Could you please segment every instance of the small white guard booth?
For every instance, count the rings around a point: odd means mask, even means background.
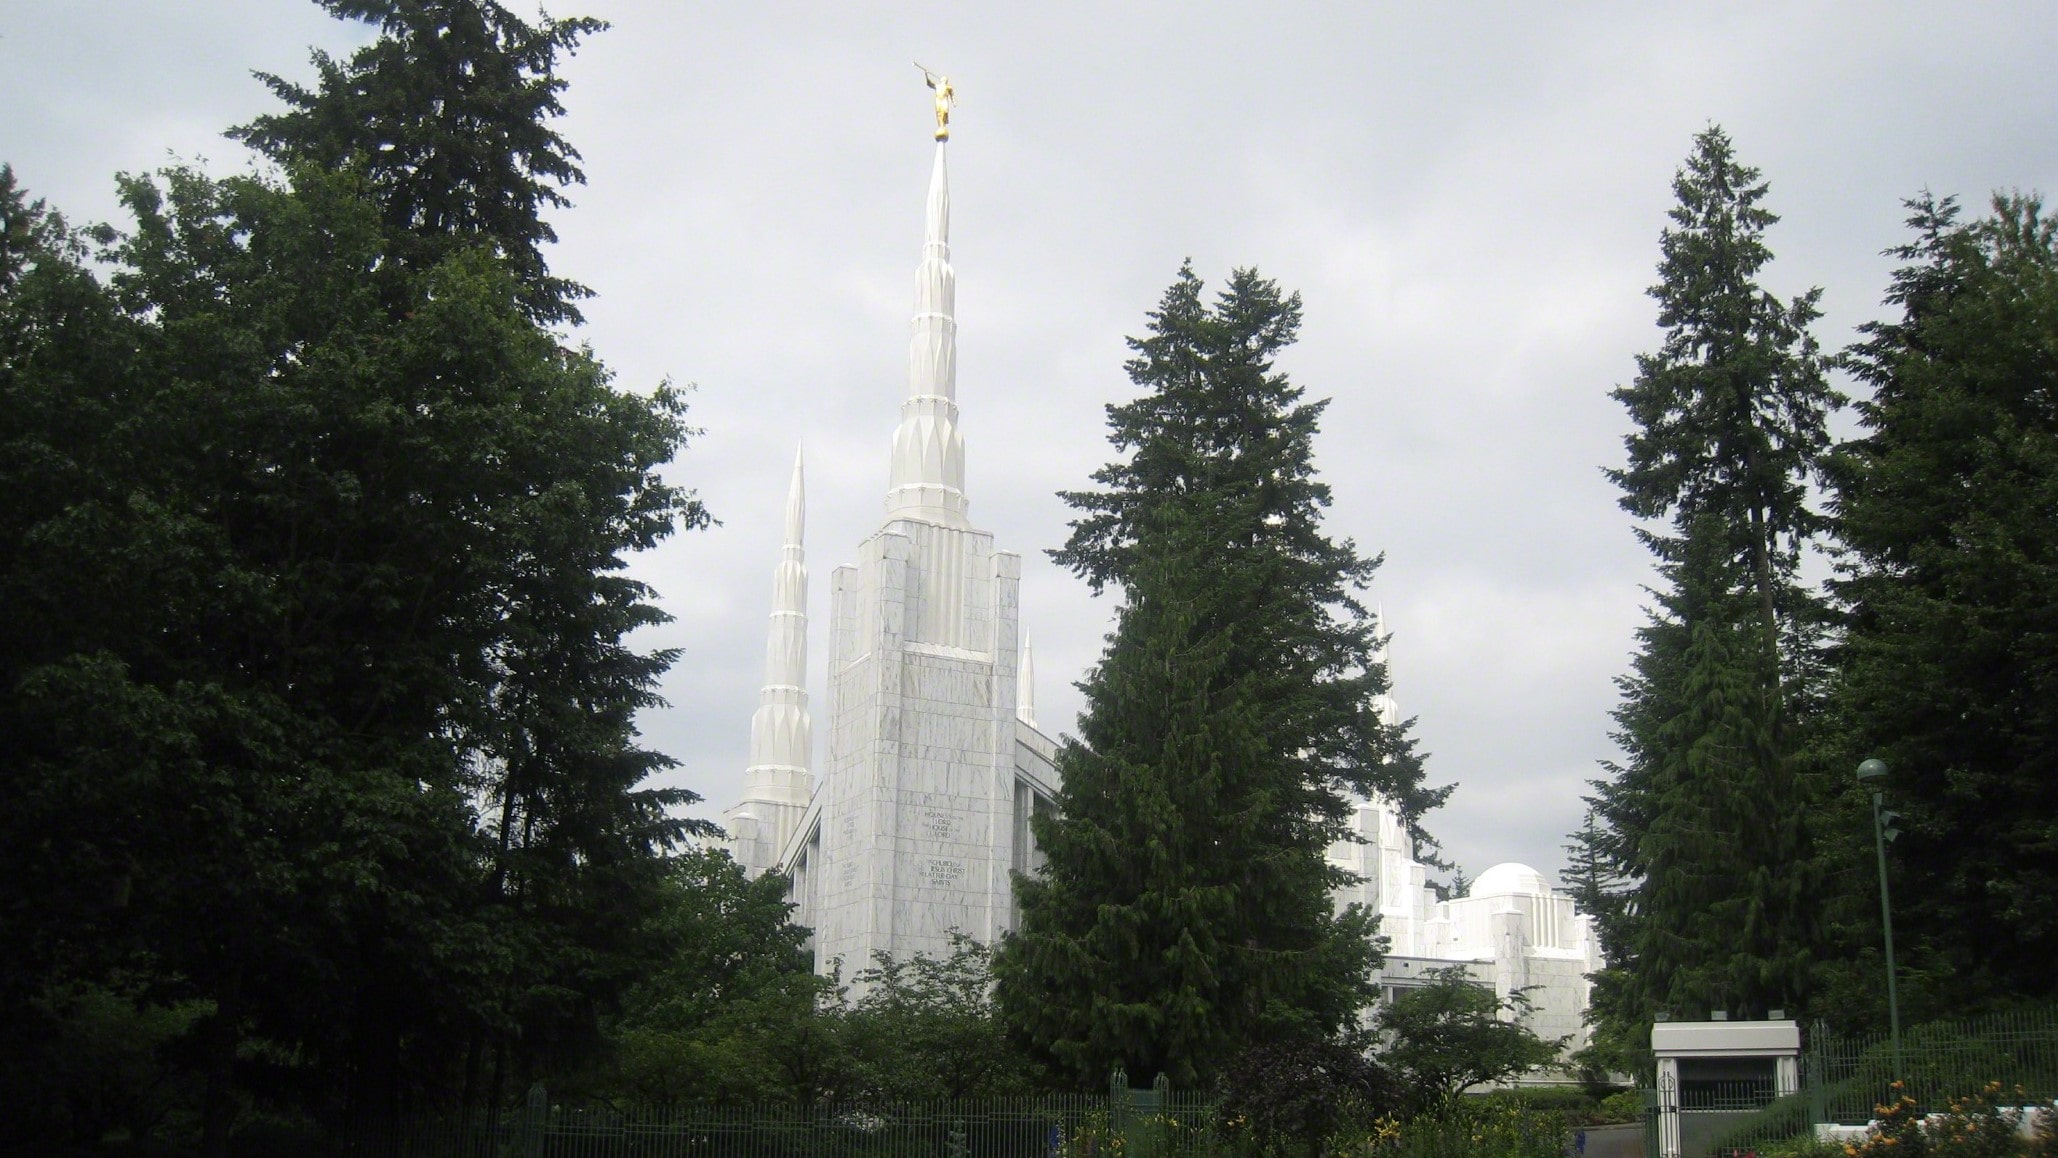
[[[1658,1158],[1695,1158],[1721,1129],[1777,1098],[1799,1092],[1800,1029],[1795,1020],[1739,1021],[1715,1020],[1700,1022],[1657,1022],[1651,1034],[1657,1069]]]

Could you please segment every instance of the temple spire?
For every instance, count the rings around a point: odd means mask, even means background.
[[[1037,726],[1035,703],[1035,672],[1032,646],[1026,631],[1023,636],[1018,664],[1017,683],[1017,718],[1033,727]]]
[[[926,226],[922,258],[915,275],[915,302],[911,329],[908,391],[894,436],[890,487],[887,503],[889,518],[904,518],[962,529],[969,528],[964,487],[964,444],[957,428],[955,322],[954,318],[955,276],[949,260],[949,199],[945,142],[937,141],[926,206]]]
[[[1375,640],[1373,660],[1384,668],[1388,683],[1388,691],[1381,693],[1375,700],[1375,707],[1381,721],[1388,727],[1398,726],[1400,719],[1398,705],[1391,693],[1392,673],[1389,636],[1382,605],[1376,607],[1374,614],[1373,633]]]
[[[804,782],[810,760],[811,729],[806,690],[807,575],[804,550],[804,461],[797,447],[785,510],[784,540],[773,578],[773,597],[766,656],[766,675],[753,721],[751,763],[746,775],[747,784],[761,778],[769,784],[800,777],[798,804],[807,800]]]
[[[739,862],[753,873],[767,869],[811,794],[812,727],[806,688],[807,580],[803,542],[805,501],[803,460],[797,448],[785,510],[784,541],[774,575],[764,681],[752,720],[750,750],[741,802],[731,810],[729,828]]]

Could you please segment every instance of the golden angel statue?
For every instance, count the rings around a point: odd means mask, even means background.
[[[936,121],[935,140],[946,141],[949,136],[949,119],[951,110],[955,103],[955,94],[948,77],[938,74],[916,62],[918,67],[923,71],[926,85],[935,92],[934,103]]]

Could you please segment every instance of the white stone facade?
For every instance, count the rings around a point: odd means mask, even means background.
[[[1378,913],[1389,947],[1381,981],[1386,1000],[1402,989],[1422,984],[1427,971],[1465,963],[1473,979],[1503,998],[1524,989],[1532,1007],[1524,1022],[1542,1038],[1563,1040],[1566,1056],[1589,1043],[1584,1017],[1592,993],[1588,976],[1603,964],[1591,918],[1576,911],[1573,899],[1552,890],[1539,872],[1522,864],[1498,863],[1477,878],[1463,897],[1438,900],[1396,810],[1383,799],[1360,801],[1355,830],[1364,843],[1345,841],[1331,847],[1331,860],[1364,878],[1361,884],[1338,891],[1338,907],[1356,902]]]
[[[752,873],[778,868],[791,878],[797,921],[813,929],[817,965],[826,971],[840,961],[846,976],[868,966],[876,953],[945,955],[952,930],[990,943],[1015,926],[1011,871],[1033,871],[1039,862],[1028,817],[1055,797],[1054,744],[1034,726],[1033,668],[1019,625],[1020,558],[971,525],[964,488],[965,445],[957,426],[954,284],[948,245],[949,204],[945,146],[938,142],[927,200],[925,240],[916,280],[908,391],[892,442],[886,521],[860,545],[858,562],[833,573],[827,757],[819,780],[789,750],[759,753],[757,722],[744,800],[730,813],[731,848]],[[793,654],[805,655],[805,615],[796,646],[791,608],[805,606],[805,571],[792,583],[799,545],[791,541],[778,573],[765,705],[785,725],[777,737],[806,734],[788,708],[807,699],[782,690]]]

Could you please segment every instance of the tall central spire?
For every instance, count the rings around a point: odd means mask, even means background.
[[[915,306],[911,329],[909,386],[894,436],[890,487],[887,502],[889,518],[902,518],[962,529],[969,528],[964,490],[964,444],[957,428],[956,369],[955,275],[949,260],[949,199],[945,142],[938,140],[927,199],[925,243],[915,278]]]

